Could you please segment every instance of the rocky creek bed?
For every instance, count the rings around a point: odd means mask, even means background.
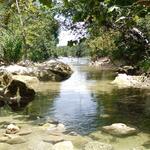
[[[45,118],[45,116],[43,121],[42,116],[35,115],[34,120],[30,120],[31,116],[26,115],[16,115],[19,113],[11,113],[12,115],[1,117],[0,126],[0,150],[14,150],[18,149],[25,150],[150,150],[150,136],[148,132],[145,132],[139,129],[135,126],[130,125],[131,121],[127,119],[129,117],[128,113],[130,113],[129,99],[125,102],[125,98],[121,96],[122,101],[117,106],[113,104],[110,105],[109,100],[113,93],[112,91],[116,92],[113,98],[117,99],[117,94],[120,94],[122,92],[117,87],[111,84],[112,79],[107,81],[107,84],[102,80],[110,76],[106,77],[107,73],[99,72],[93,75],[93,71],[86,74],[80,71],[83,69],[79,68],[68,81],[63,82],[59,90],[62,90],[63,95],[61,97],[61,92],[55,101],[53,109],[61,104],[58,111],[65,116],[59,116],[60,120],[52,120],[51,117]],[[16,94],[12,96],[8,96],[8,98],[16,98],[19,99],[27,96],[22,95],[20,84],[24,83],[27,95],[28,95],[28,89],[34,89],[35,93],[41,91],[43,95],[51,92],[49,90],[56,92],[54,89],[56,85],[55,81],[47,88],[43,88],[42,84],[45,85],[50,83],[48,82],[40,82],[41,79],[34,75],[32,77],[25,73],[28,69],[24,69],[27,70],[22,74],[14,73],[10,72],[10,81],[8,74],[1,79],[6,79],[6,84],[3,82],[6,88],[1,88],[9,95],[9,88],[13,81],[19,81],[19,85],[14,93]],[[76,130],[71,130],[60,121],[66,118],[63,111],[64,109],[68,116],[67,110],[73,109],[73,113],[79,117],[74,119],[81,122],[74,121],[78,124],[75,126],[82,126],[82,121],[86,126],[93,127],[88,125],[88,120],[93,119],[92,115],[99,115],[98,119],[105,125],[100,125],[93,129],[95,131],[88,129],[87,134],[81,134],[74,131]],[[94,114],[93,113],[95,107],[95,102],[97,98],[98,104],[99,102],[97,93],[100,93],[101,99],[100,104],[97,105],[103,113],[101,112]],[[135,103],[131,102],[132,110],[131,117],[136,116],[134,109],[134,104]],[[137,109],[142,113],[143,107],[145,111],[145,103]],[[42,108],[38,106],[38,112],[41,109],[46,109],[50,107],[46,102],[47,107]],[[69,106],[64,108],[62,107],[67,105],[61,105],[65,100]],[[84,105],[79,109],[76,107],[71,107],[76,105],[81,107],[81,101]],[[90,80],[87,84],[88,78],[101,79],[99,80]],[[79,101],[80,105],[78,105],[78,97],[72,93],[79,94]],[[83,85],[84,81],[88,86],[87,90]],[[67,78],[71,75],[72,72],[70,68]],[[116,114],[112,108],[117,107],[117,112]],[[139,124],[143,124],[145,120],[140,120]],[[122,115],[118,122],[116,118],[118,119],[120,114]],[[71,91],[71,97],[68,97],[68,95]],[[67,94],[67,100],[63,99]],[[71,115],[70,117],[68,121],[72,121]],[[41,98],[42,103],[44,103],[43,97]],[[27,109],[27,115],[30,109]],[[94,95],[96,98],[93,102]],[[31,115],[35,110],[31,111]],[[73,114],[69,111],[69,115]],[[123,94],[126,91],[123,89]],[[12,100],[10,99],[7,100],[12,102]],[[69,98],[72,101],[67,101]],[[110,107],[106,108],[108,104]],[[89,90],[92,92],[89,94]],[[89,105],[86,105],[88,101]],[[95,119],[93,123],[97,121]],[[110,102],[113,101],[111,98]],[[21,68],[25,66],[22,65]],[[34,104],[38,102],[34,102],[33,106]],[[20,108],[20,103],[18,105]],[[84,115],[88,116],[82,117]],[[92,95],[93,97],[89,97]],[[123,112],[124,115],[121,114]],[[82,114],[78,116],[78,114]],[[61,114],[57,114],[58,116]],[[123,116],[126,118],[121,117]],[[127,124],[123,123],[126,122]]]

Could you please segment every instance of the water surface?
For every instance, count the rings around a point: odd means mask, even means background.
[[[58,120],[66,125],[69,130],[75,131],[81,134],[87,134],[99,129],[102,125],[108,125],[113,123],[120,122],[138,127],[141,130],[145,132],[150,132],[150,91],[146,90],[129,88],[131,89],[119,89],[114,85],[110,84],[115,77],[115,73],[112,71],[95,69],[91,67],[88,67],[88,59],[64,59],[60,59],[67,63],[71,66],[74,71],[73,75],[67,80],[59,84],[54,82],[47,83],[47,86],[43,85],[43,88],[46,87],[48,88],[42,92],[38,93],[37,97],[32,104],[28,109],[27,114],[33,114],[45,117],[49,117]]]

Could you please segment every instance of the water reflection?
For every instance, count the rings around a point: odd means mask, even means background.
[[[95,129],[92,127],[96,125],[95,124],[94,122],[97,112],[97,103],[94,101],[90,91],[87,87],[87,74],[86,72],[82,72],[81,73],[80,68],[77,67],[73,69],[75,70],[75,71],[71,78],[68,80],[63,82],[61,85],[59,96],[56,98],[53,104],[54,110],[51,115],[56,119],[57,119],[64,123],[71,129],[75,130],[75,131],[84,133],[87,132],[87,127],[89,131],[90,130]]]
[[[98,105],[103,105],[104,107],[104,109],[103,113],[108,115],[110,117],[106,118],[99,118],[99,125],[101,125],[101,121],[105,122],[103,123],[106,124],[110,124],[118,122],[124,122],[122,123],[133,125],[137,127],[141,130],[143,131],[150,132],[150,113],[149,109],[150,105],[148,105],[150,100],[150,98],[147,94],[147,91],[138,89],[114,89],[111,93],[99,94],[94,94],[95,98],[96,100],[97,98]]]

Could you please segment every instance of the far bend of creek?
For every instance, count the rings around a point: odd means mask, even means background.
[[[88,135],[100,130],[100,126],[109,125],[113,123],[124,123],[136,127],[144,134],[140,135],[139,141],[143,140],[149,137],[150,129],[150,90],[127,88],[122,89],[118,89],[117,86],[111,84],[115,77],[115,72],[108,70],[101,70],[88,66],[88,59],[82,58],[83,59],[71,58],[61,58],[60,60],[70,65],[74,72],[71,77],[67,80],[60,83],[56,82],[51,82],[41,83],[38,89],[39,91],[34,101],[22,112],[12,112],[7,108],[1,108],[0,113],[1,117],[5,116],[6,117],[10,115],[12,116],[23,115],[20,119],[24,119],[23,116],[29,115],[31,119],[36,120],[34,121],[40,120],[40,121],[44,118],[51,118],[57,120],[65,125],[69,131],[74,131],[82,135]],[[132,137],[125,142],[121,144],[126,144],[131,142],[133,146],[138,142],[138,140],[132,143]]]

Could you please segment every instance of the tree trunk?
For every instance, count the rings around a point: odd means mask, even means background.
[[[19,16],[21,28],[22,35],[23,43],[23,48],[24,54],[23,56],[24,62],[27,58],[27,47],[26,40],[26,36],[24,28],[24,25],[21,13],[19,6],[19,4],[18,0],[16,0],[16,5]]]

